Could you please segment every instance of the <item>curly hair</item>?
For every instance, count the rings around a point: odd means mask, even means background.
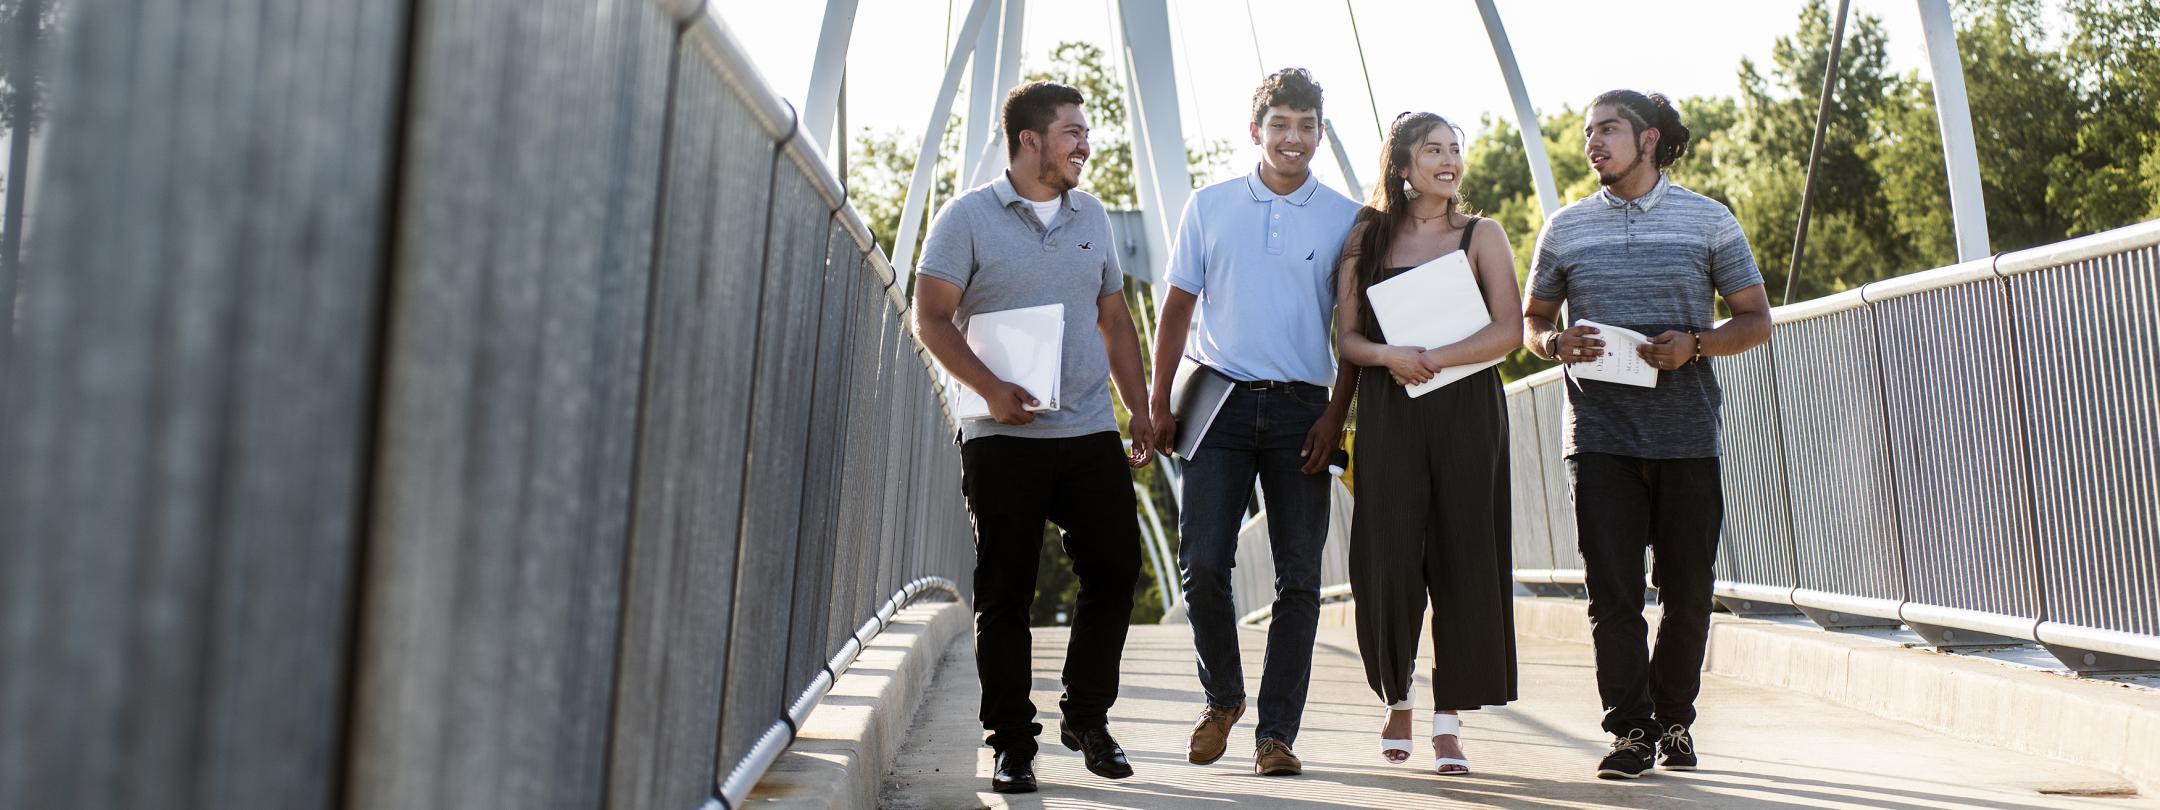
[[[1312,78],[1310,73],[1302,68],[1285,68],[1267,76],[1255,91],[1252,100],[1251,123],[1257,126],[1271,107],[1282,106],[1297,110],[1309,110],[1318,115],[1322,112],[1323,90]]]

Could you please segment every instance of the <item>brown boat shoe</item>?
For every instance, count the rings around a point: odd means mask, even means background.
[[[1290,776],[1302,774],[1302,762],[1283,741],[1273,738],[1262,738],[1257,745],[1253,772],[1262,776]]]
[[[1193,730],[1188,747],[1188,761],[1197,765],[1207,765],[1218,761],[1226,751],[1229,732],[1244,711],[1244,704],[1226,710],[1209,705],[1205,706]]]

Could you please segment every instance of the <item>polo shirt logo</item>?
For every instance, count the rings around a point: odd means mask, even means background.
[[[1077,247],[1082,250],[1092,250],[1093,248],[1092,241],[1082,241],[1077,244]]]

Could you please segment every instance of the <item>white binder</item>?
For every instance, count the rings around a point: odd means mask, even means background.
[[[1461,341],[1493,322],[1466,253],[1457,250],[1369,287],[1367,298],[1389,344],[1416,346],[1427,350]],[[1406,388],[1409,395],[1416,398],[1501,362],[1502,357],[1484,362],[1445,367],[1426,382]]]
[[[1064,304],[1053,304],[974,314],[963,327],[968,346],[998,378],[1021,386],[1041,403],[1027,407],[1027,411],[1058,411],[1061,392]],[[956,419],[992,419],[987,402],[980,394],[948,373],[946,377],[947,393]]]

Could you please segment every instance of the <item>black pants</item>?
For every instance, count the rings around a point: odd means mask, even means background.
[[[1046,519],[1063,529],[1063,546],[1081,583],[1063,673],[1064,694],[1059,706],[1067,723],[1076,728],[1102,727],[1117,696],[1120,664],[1140,568],[1139,534],[1132,481],[1118,433],[1110,432],[1052,440],[993,435],[968,441],[962,448],[964,488],[976,534],[975,592],[977,665],[982,691],[980,717],[993,749],[1033,754],[1040,729],[1030,694],[1032,686],[1030,616]]]
[[[1717,458],[1658,460],[1582,452],[1570,459],[1580,550],[1584,558],[1599,691],[1605,709],[1604,730],[1621,737],[1638,728],[1651,740],[1664,726],[1693,724],[1710,620],[1716,551],[1724,511]],[[1658,588],[1663,614],[1653,654],[1647,647],[1647,624],[1644,618],[1644,547],[1653,551],[1652,583]]]

